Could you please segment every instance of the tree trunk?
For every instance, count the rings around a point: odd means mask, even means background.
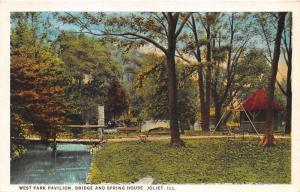
[[[292,106],[292,83],[291,79],[292,67],[292,40],[291,42],[292,34],[292,25],[290,28],[289,46],[288,55],[288,59],[287,66],[288,64],[287,79],[287,103],[286,108],[287,112],[286,117],[286,124],[285,133],[290,134],[291,132],[291,124]]]
[[[266,130],[265,134],[260,143],[264,146],[273,146],[276,144],[275,139],[273,133],[273,124],[274,112],[272,106],[274,99],[274,94],[276,78],[278,67],[278,63],[280,55],[281,38],[284,27],[285,17],[287,13],[285,12],[281,12],[280,14],[279,12],[279,17],[277,26],[277,30],[274,47],[272,63],[271,70],[271,75],[269,80],[268,89],[268,104],[267,115],[266,126]]]
[[[199,93],[200,105],[201,121],[202,123],[206,117],[205,114],[205,96],[204,91],[203,74],[203,68],[200,63],[200,66],[198,66],[198,83]]]
[[[216,126],[219,121],[220,121],[221,117],[222,105],[218,104],[220,103],[215,102],[215,120],[216,124],[215,124]],[[217,131],[221,130],[220,129],[221,125],[220,123],[218,127],[216,130]]]
[[[203,130],[205,131],[209,131],[210,115],[210,106],[211,80],[211,45],[210,40],[211,36],[210,31],[210,25],[208,25],[207,28],[207,40],[209,41],[207,44],[207,49],[206,60],[208,63],[206,70],[206,74],[205,97],[206,100],[205,105],[205,117],[203,120]]]
[[[216,61],[216,65],[215,72],[213,76],[214,76],[214,80],[212,80],[212,85],[211,90],[212,98],[214,102],[215,110],[215,126],[217,125],[221,118],[222,108],[223,103],[218,92],[218,84],[220,72],[220,61],[218,60],[214,60]],[[221,41],[219,37],[219,50],[221,46]],[[221,126],[219,126],[214,130],[219,131]],[[213,43],[213,48],[215,48],[215,46]],[[221,36],[220,34],[219,36]]]
[[[206,73],[206,84],[205,88],[206,88],[205,94],[206,100],[204,110],[205,108],[203,123],[203,130],[205,131],[209,131],[210,117],[210,92],[211,88],[210,90],[211,84],[211,66],[207,66]]]
[[[286,134],[290,134],[291,132],[291,123],[292,107],[292,97],[291,80],[291,71],[292,66],[290,66],[292,65],[288,66],[287,85],[287,97],[286,112],[287,110],[286,117],[286,125],[285,132]]]
[[[170,19],[168,27],[168,49],[167,54],[168,86],[168,111],[170,123],[171,136],[171,140],[170,142],[172,146],[181,146],[185,143],[180,139],[180,135],[178,123],[177,106],[176,108],[177,102],[177,89],[176,84],[177,86],[176,73],[175,59],[176,41],[176,34],[175,36],[176,24],[178,22],[173,20],[172,15],[168,18]]]
[[[198,87],[199,91],[200,109],[201,117],[201,121],[202,123],[205,118],[206,120],[206,116],[205,111],[206,113],[205,106],[205,98],[204,85],[203,68],[202,64],[201,63],[201,56],[200,45],[197,32],[197,29],[194,17],[192,15],[192,29],[194,36],[195,41],[197,45],[196,49],[196,53],[195,55],[199,65],[197,70],[198,74]],[[201,127],[202,128],[203,128],[202,124]]]

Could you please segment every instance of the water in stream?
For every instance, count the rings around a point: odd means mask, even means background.
[[[45,145],[41,144],[32,144],[28,146],[28,151],[22,156],[18,159],[11,162],[11,184],[64,184],[81,183],[85,183],[87,174],[90,167],[91,161],[91,157],[90,150],[88,145],[76,144],[58,144],[56,158],[54,156],[51,148]]]

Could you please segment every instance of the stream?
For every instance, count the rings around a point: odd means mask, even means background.
[[[91,160],[90,146],[81,144],[58,144],[57,149],[56,158],[52,152],[52,148],[43,144],[29,144],[27,147],[28,151],[18,159],[11,161],[11,174],[10,176],[11,184],[77,184],[81,184],[86,183],[87,174],[90,168]]]

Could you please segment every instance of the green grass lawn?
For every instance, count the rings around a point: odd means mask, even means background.
[[[258,139],[222,139],[212,139],[190,140],[186,140],[186,147],[176,148],[168,146],[168,141],[137,142],[129,142],[108,144],[103,148],[98,150],[94,155],[91,169],[88,177],[90,183],[124,183],[133,182],[144,176],[151,176],[155,178],[158,183],[291,183],[291,145],[289,139],[282,139],[278,141],[278,146],[271,148],[264,148],[258,145]]]

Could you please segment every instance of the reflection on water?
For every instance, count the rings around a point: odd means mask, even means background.
[[[28,151],[20,158],[16,160],[11,162],[11,184],[36,184],[40,183],[49,184],[80,183],[85,183],[86,179],[86,175],[89,169],[91,161],[91,155],[89,151],[89,146],[80,144],[58,144],[56,157],[53,156],[51,148],[41,144],[32,144],[28,146]]]

